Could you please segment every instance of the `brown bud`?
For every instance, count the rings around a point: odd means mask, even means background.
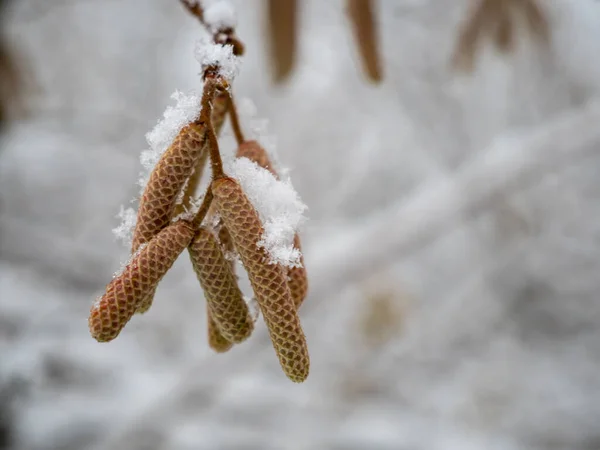
[[[238,183],[233,178],[223,177],[212,182],[212,189],[215,203],[222,220],[229,231],[235,247],[247,272],[256,298],[269,331],[272,342],[283,370],[293,382],[303,382],[309,374],[309,356],[305,338],[287,282],[287,275],[281,266],[269,264],[267,255],[264,249],[258,247],[257,243],[261,238],[263,230],[258,214]]]
[[[115,338],[130,319],[139,306],[140,302],[156,289],[158,283],[173,264],[181,252],[187,247],[194,235],[194,231],[188,223],[180,221],[165,228],[156,235],[147,245],[141,248],[128,264],[120,275],[116,276],[107,286],[105,294],[95,303],[91,309],[88,324],[92,336],[100,342],[106,342]]]
[[[190,257],[194,270],[204,292],[212,318],[224,338],[233,343],[239,343],[248,338],[253,330],[253,323],[241,291],[238,286],[229,261],[225,258],[217,241],[212,232],[201,226],[188,248]]]

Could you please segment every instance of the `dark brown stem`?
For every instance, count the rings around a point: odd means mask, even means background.
[[[210,208],[212,202],[213,196],[210,184],[205,194],[201,205],[198,211],[192,220],[191,223],[194,229],[196,229],[199,227],[206,216]]]
[[[212,103],[215,93],[217,82],[213,79],[206,79],[204,87],[201,102],[201,109],[200,116],[197,122],[207,125],[211,123]]]
[[[231,123],[232,128],[238,145],[240,145],[245,142],[245,138],[240,125],[239,118],[236,106],[232,95],[230,93],[229,98],[229,112]]]
[[[211,168],[213,177],[213,181],[214,180],[225,177],[218,142],[212,123],[209,122],[207,125],[207,137],[209,149],[209,153],[211,162]]]

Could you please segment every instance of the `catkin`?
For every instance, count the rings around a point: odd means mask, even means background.
[[[293,300],[297,310],[301,306],[307,294],[308,288],[308,282],[306,269],[304,265],[303,256],[300,261],[302,267],[296,267],[287,269],[288,283]],[[277,173],[271,163],[267,153],[261,145],[256,141],[246,141],[239,145],[236,155],[238,157],[245,157],[256,163],[263,168],[271,172],[277,178],[279,178]],[[301,251],[300,237],[296,234],[294,238],[294,247]],[[222,228],[226,231],[226,228]]]
[[[257,243],[261,238],[263,230],[258,214],[238,183],[233,178],[225,177],[213,181],[212,190],[218,211],[231,236],[232,240],[246,270],[264,319],[269,331],[272,342],[284,372],[292,381],[303,382],[309,374],[309,357],[305,337],[291,295],[287,282],[287,275],[281,266],[268,264],[268,258],[264,249],[258,247]]]
[[[249,337],[253,329],[253,323],[241,291],[238,286],[229,261],[224,256],[219,244],[212,232],[202,226],[197,232],[188,249],[193,268],[204,292],[210,311],[210,316],[225,339],[234,343],[239,343]]]
[[[140,201],[132,245],[132,254],[136,251],[140,245],[147,242],[162,229],[169,224],[175,210],[177,197],[185,183],[193,171],[201,155],[202,149],[206,141],[206,134],[204,126],[196,126],[188,125],[182,129],[169,148],[162,156],[152,173]],[[155,291],[151,291],[140,303],[137,312],[144,313],[151,307]]]
[[[148,182],[140,201],[132,245],[133,254],[141,244],[150,241],[159,231],[170,223],[178,195],[195,167],[206,140],[206,131],[204,125],[188,125],[182,129],[169,148],[162,156],[151,174]]]
[[[115,338],[130,319],[138,307],[140,302],[156,289],[158,283],[173,264],[181,252],[188,246],[194,235],[194,231],[188,222],[179,221],[161,230],[146,246],[142,247],[125,268],[122,273],[114,278],[107,286],[105,294],[92,306],[88,321],[89,328],[92,336],[100,342],[106,342]]]

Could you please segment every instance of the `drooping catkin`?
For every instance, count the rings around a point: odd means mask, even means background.
[[[188,222],[180,221],[170,225],[162,230],[135,254],[121,274],[117,276],[108,284],[104,295],[92,306],[88,321],[89,328],[92,336],[100,342],[106,342],[115,338],[130,319],[138,307],[140,302],[156,289],[157,285],[181,253],[190,243],[194,235],[194,231]]]
[[[287,269],[288,283],[293,300],[297,309],[301,306],[307,294],[308,288],[308,277],[302,256],[300,262],[303,267],[296,267]],[[237,157],[245,157],[256,163],[263,168],[270,171],[276,178],[279,178],[277,173],[271,163],[267,153],[261,145],[256,141],[247,141],[239,145],[236,154]],[[301,251],[301,242],[297,233],[294,238],[294,247]]]
[[[188,125],[182,129],[169,148],[162,156],[151,174],[147,185],[140,200],[136,224],[133,237],[132,248],[133,254],[141,244],[150,241],[157,233],[171,222],[176,203],[177,197],[185,183],[191,174],[197,162],[206,141],[206,130],[204,125]]]
[[[209,305],[207,303],[207,327],[208,341],[209,347],[213,349],[216,353],[223,353],[228,351],[233,345],[233,343],[229,341],[223,336],[213,318],[211,312]]]
[[[253,323],[241,291],[237,285],[237,281],[231,269],[231,264],[225,257],[216,238],[211,231],[204,227],[200,227],[189,246],[188,250],[194,270],[204,292],[210,311],[210,316],[225,339],[234,343],[239,343],[248,338],[253,330]]]
[[[246,270],[265,322],[269,330],[270,336],[284,373],[294,382],[303,382],[309,374],[309,356],[305,338],[287,282],[287,275],[281,266],[268,264],[268,258],[264,249],[258,247],[257,244],[264,231],[257,212],[237,181],[228,177],[223,177],[212,182],[212,190],[217,209],[230,234],[236,250],[239,255]]]
[[[382,81],[381,59],[379,55],[379,47],[377,33],[377,23],[374,12],[374,4],[373,0],[347,0],[347,8],[355,39],[359,52],[363,68],[369,79],[373,82],[378,83]]]

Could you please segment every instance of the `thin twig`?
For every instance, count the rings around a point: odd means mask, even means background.
[[[235,104],[232,94],[229,94],[229,112],[231,123],[232,128],[238,145],[240,145],[245,142],[245,138],[240,125],[238,113]]]
[[[189,13],[195,17],[205,26],[203,15],[203,10],[201,6],[199,1],[184,0],[180,0],[181,4],[186,8]]]
[[[207,128],[207,137],[209,148],[209,152],[211,163],[211,167],[213,178],[214,180],[225,177],[219,147],[218,141],[213,127],[209,121]]]
[[[192,220],[191,223],[194,229],[199,227],[206,216],[210,208],[212,202],[213,196],[210,184],[203,198],[201,206]]]

